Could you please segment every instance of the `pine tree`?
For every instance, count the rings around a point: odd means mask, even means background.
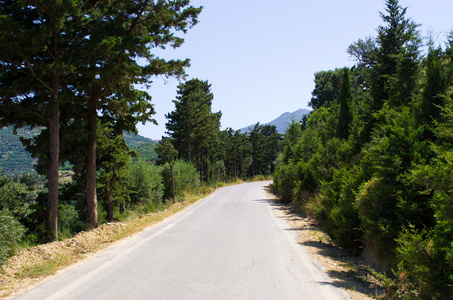
[[[410,18],[405,18],[407,8],[401,8],[398,0],[386,0],[386,12],[380,14],[384,24],[378,27],[378,35],[376,39],[371,38],[357,41],[349,47],[348,53],[356,59],[358,63],[357,66],[363,82],[366,88],[370,92],[372,99],[370,105],[370,109],[374,112],[379,111],[387,100],[392,107],[409,104],[416,89],[416,77],[419,71],[420,55],[419,50],[421,41],[418,30],[419,25],[413,22]]]
[[[74,68],[69,59],[75,55],[74,37],[71,33],[77,30],[74,22],[68,20],[76,18],[82,13],[79,7],[80,3],[72,1],[35,1],[31,0],[17,1],[6,0],[1,2],[0,9],[0,42],[2,46],[0,50],[0,90],[1,100],[0,119],[1,125],[14,125],[16,129],[23,126],[42,127],[46,128],[48,136],[46,149],[42,156],[45,156],[45,170],[48,180],[48,197],[47,234],[49,240],[58,240],[57,220],[58,212],[59,152],[60,142],[59,138],[60,108],[64,98],[62,88],[66,83],[62,81]]]
[[[336,134],[339,138],[343,139],[347,139],[349,135],[350,127],[351,122],[352,124],[352,119],[351,104],[352,96],[350,86],[350,82],[349,69],[344,67],[343,72],[342,84],[341,86],[339,99],[340,109],[338,120],[338,124],[336,130],[337,130]]]
[[[56,239],[56,220],[58,205],[58,163],[63,160],[59,155],[59,135],[79,131],[81,136],[65,137],[69,143],[61,144],[70,149],[61,151],[77,162],[79,168],[85,170],[88,214],[90,225],[95,228],[98,224],[96,189],[96,148],[98,112],[102,111],[104,117],[112,119],[127,131],[136,132],[136,122],[152,121],[153,109],[150,96],[145,92],[135,90],[135,84],[150,85],[152,75],[183,76],[185,67],[189,66],[189,60],[166,60],[158,58],[152,53],[152,48],[178,47],[183,43],[183,39],[175,35],[175,31],[185,32],[198,22],[197,17],[202,9],[189,6],[189,0],[163,1],[37,1],[27,0],[23,1],[3,1],[0,12],[2,16],[0,38],[4,46],[1,51],[2,85],[6,91],[2,95],[5,117],[1,117],[3,124],[42,126],[48,127],[29,149],[40,150],[34,155],[47,151],[49,166],[44,168],[49,170],[49,206],[51,224],[49,226],[52,239]],[[81,159],[79,154],[69,153],[73,148],[80,148],[85,156]],[[68,132],[58,132],[61,122]],[[42,145],[48,140],[50,146]]]
[[[164,163],[168,163],[170,167],[170,172],[172,184],[172,193],[173,201],[177,200],[176,199],[176,195],[175,178],[173,169],[178,152],[174,147],[170,140],[167,138],[163,138],[160,142],[156,147],[155,150]]]
[[[398,0],[386,0],[386,10],[387,14],[380,13],[385,25],[378,27],[377,45],[379,46],[377,56],[378,63],[375,70],[376,80],[374,83],[375,87],[372,91],[376,109],[380,109],[383,103],[388,100],[392,106],[396,106],[409,103],[412,95],[415,89],[415,78],[418,74],[419,56],[419,49],[421,42],[417,29],[419,25],[414,23],[411,19],[405,17],[407,9],[401,7]]]
[[[443,95],[446,91],[448,86],[448,81],[451,80],[451,74],[450,77],[442,64],[442,49],[430,47],[428,55],[426,59],[426,76],[423,91],[421,95],[420,112],[418,118],[419,124],[425,124],[429,126],[438,121],[441,115],[441,111],[443,104]],[[432,133],[430,137],[434,137]]]
[[[219,132],[220,124],[221,112],[213,113],[211,111],[213,96],[210,90],[211,85],[206,81],[202,81],[198,79],[193,79],[179,85],[176,100],[172,100],[175,104],[175,110],[165,115],[168,120],[166,124],[167,132],[172,139],[175,147],[178,151],[180,156],[188,161],[196,165],[201,174],[201,178],[203,178],[203,163],[204,151],[210,144],[214,142]]]

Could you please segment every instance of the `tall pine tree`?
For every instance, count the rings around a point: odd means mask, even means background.
[[[351,122],[352,124],[352,115],[351,106],[352,94],[351,94],[349,70],[348,68],[344,68],[343,71],[342,85],[341,86],[339,100],[340,108],[337,129],[336,135],[342,139],[347,139],[349,135],[350,127]]]
[[[204,151],[210,144],[214,142],[219,132],[220,124],[221,112],[213,113],[211,110],[213,95],[210,90],[211,85],[207,81],[203,81],[198,79],[193,79],[179,85],[176,100],[172,100],[175,104],[175,110],[165,115],[168,120],[166,124],[167,133],[171,136],[174,145],[180,156],[190,162],[195,164],[203,177],[203,159]]]

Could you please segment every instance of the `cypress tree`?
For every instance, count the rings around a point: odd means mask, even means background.
[[[344,67],[343,72],[342,84],[341,86],[339,100],[340,108],[337,128],[336,129],[336,136],[342,139],[347,139],[349,135],[350,125],[352,121],[351,104],[350,104],[352,97],[351,90],[350,86],[351,86],[350,82],[349,69]]]

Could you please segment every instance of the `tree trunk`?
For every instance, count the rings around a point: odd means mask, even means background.
[[[175,181],[173,169],[173,164],[170,164],[170,169],[172,181],[172,190],[173,198],[173,202],[176,202],[176,198],[175,185]]]
[[[95,229],[98,225],[97,203],[96,190],[96,148],[97,126],[97,114],[96,107],[97,101],[93,96],[89,100],[88,125],[89,134],[88,135],[88,143],[89,151],[86,163],[86,179],[87,199],[86,197],[87,205],[87,210],[89,221],[89,225]]]
[[[110,222],[114,221],[114,215],[115,209],[113,195],[112,188],[111,190],[110,185],[108,185],[106,191],[107,195],[108,211],[108,219]]]
[[[122,202],[119,205],[119,213],[122,214],[125,212],[125,204],[126,203]],[[125,185],[123,185],[123,199],[122,201],[125,201],[125,194],[126,196],[125,189]]]
[[[191,163],[192,163],[191,156],[192,152],[191,154],[192,150],[191,152],[191,144],[189,141],[188,150],[188,162]]]
[[[51,113],[49,125],[50,139],[49,150],[50,148],[49,157],[48,182],[48,192],[47,213],[48,211],[47,238],[50,241],[54,241],[58,240],[58,202],[59,168],[59,119],[60,115],[58,98],[59,82],[58,74],[53,74],[52,83],[51,103],[53,107]]]
[[[201,168],[200,172],[202,173],[200,175],[201,183],[205,182],[204,181],[203,166],[203,153],[201,150],[200,159],[198,160],[202,161],[200,163]]]

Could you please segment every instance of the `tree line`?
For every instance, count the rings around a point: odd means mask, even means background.
[[[274,170],[274,162],[282,146],[282,138],[274,125],[263,125],[258,122],[245,133],[228,128],[222,131],[220,129],[221,112],[212,112],[211,107],[214,96],[211,92],[209,82],[198,79],[193,79],[178,85],[177,96],[174,102],[176,109],[165,116],[168,120],[166,126],[168,137],[162,141],[168,140],[176,151],[177,156],[195,165],[200,174],[200,181],[205,182],[251,177],[258,175],[271,175]]]
[[[363,254],[382,270],[388,272],[390,277],[385,280],[387,298],[418,299],[448,299],[453,295],[453,222],[452,213],[453,103],[453,32],[448,33],[445,44],[437,44],[432,36],[427,38],[427,53],[423,52],[423,40],[416,23],[406,16],[407,9],[402,7],[397,0],[385,0],[385,12],[381,13],[383,25],[378,27],[377,36],[359,40],[348,47],[348,52],[355,60],[355,67],[316,72],[315,85],[309,105],[314,109],[313,113],[299,123],[292,123],[284,135],[284,147],[274,177],[273,189],[285,200],[314,215],[339,245],[359,254]]]
[[[47,204],[47,233],[49,240],[56,240],[58,236],[59,165],[68,162],[72,164],[76,173],[85,183],[87,213],[91,228],[99,225],[96,187],[97,173],[101,168],[107,170],[106,187],[114,186],[119,180],[115,173],[124,163],[123,155],[127,148],[122,137],[124,131],[137,133],[136,123],[151,121],[154,110],[149,93],[136,89],[137,84],[149,85],[153,75],[184,76],[184,68],[188,66],[189,60],[166,60],[156,57],[152,52],[153,48],[178,47],[183,43],[183,39],[175,35],[176,31],[185,32],[198,22],[197,18],[202,8],[191,7],[188,0],[165,1],[110,1],[104,0],[50,1],[30,0],[20,1],[4,0],[0,8],[0,62],[0,125],[18,128],[25,126],[44,128],[38,137],[23,142],[29,152],[39,159],[38,172],[47,176],[48,199]],[[105,163],[95,164],[98,157]],[[98,153],[102,149],[107,152]]]
[[[185,32],[197,23],[202,7],[192,7],[188,0],[141,1],[79,0],[75,1],[5,0],[0,7],[0,126],[12,126],[16,132],[25,126],[39,131],[39,135],[21,138],[22,145],[37,161],[36,174],[12,177],[0,174],[0,265],[19,245],[26,246],[69,237],[74,233],[96,227],[105,222],[128,219],[130,216],[152,212],[166,207],[172,201],[180,201],[186,192],[197,192],[209,184],[215,185],[219,181],[269,175],[274,171],[274,161],[282,145],[282,138],[274,126],[256,124],[247,134],[230,129],[220,130],[221,113],[211,113],[212,95],[209,82],[196,79],[186,80],[185,68],[189,66],[189,60],[165,60],[153,55],[153,48],[178,47],[184,42],[176,33]],[[137,88],[138,83],[149,87],[154,75],[174,76],[182,80],[175,101],[176,109],[167,115],[168,135],[157,146],[147,145],[131,150],[125,141],[124,132],[137,133],[137,122],[153,122],[154,108],[149,94]],[[61,166],[72,171],[70,180],[61,180]]]

